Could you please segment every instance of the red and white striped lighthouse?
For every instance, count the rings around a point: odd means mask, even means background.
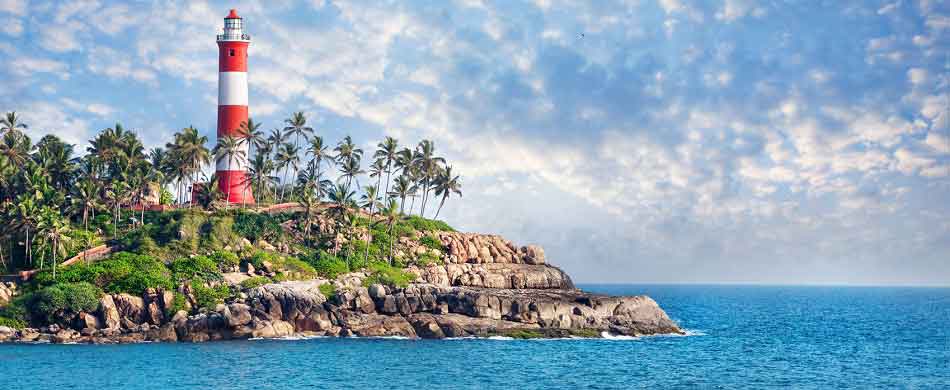
[[[245,33],[242,18],[238,16],[235,10],[231,9],[229,14],[225,17],[223,34],[216,36],[219,49],[219,81],[217,139],[227,136],[236,137],[247,137],[240,130],[240,125],[248,120],[247,50],[250,42],[250,36]],[[229,202],[253,204],[254,201],[247,177],[248,142],[244,142],[241,147],[244,153],[243,158],[237,155],[217,161],[216,166],[216,173],[219,180],[219,187]]]

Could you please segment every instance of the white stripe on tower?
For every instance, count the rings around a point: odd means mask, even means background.
[[[247,72],[219,72],[219,86],[218,106],[248,106],[248,91]]]

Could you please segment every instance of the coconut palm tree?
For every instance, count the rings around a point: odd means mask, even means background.
[[[230,136],[224,136],[219,139],[217,144],[213,149],[216,163],[227,158],[227,170],[231,172],[232,162],[238,162],[239,164],[246,161],[246,153],[242,148],[245,138],[234,137]],[[233,185],[230,181],[231,176],[229,175],[224,184],[225,188],[231,189]],[[227,208],[231,202],[229,198],[225,201]]]
[[[13,209],[13,220],[18,221],[25,234],[25,238],[26,254],[29,264],[33,264],[31,235],[31,231],[36,224],[36,220],[39,210],[35,196],[33,193],[28,192],[21,194],[18,197]]]
[[[433,142],[429,140],[422,140],[417,147],[415,159],[421,173],[422,195],[422,203],[420,212],[420,216],[424,217],[425,206],[428,199],[428,194],[437,175],[440,168],[440,164],[445,164],[444,158],[435,156],[435,147]]]
[[[393,187],[393,191],[389,195],[400,199],[400,206],[399,213],[404,214],[405,199],[410,196],[414,196],[414,188],[411,179],[407,175],[403,174],[398,177]]]
[[[310,127],[306,126],[306,118],[303,112],[294,112],[291,117],[284,120],[287,125],[283,130],[287,132],[287,136],[294,136],[294,149],[299,151],[299,139],[301,134],[307,142],[309,134],[312,134],[314,130]],[[297,176],[297,168],[295,165],[292,177]]]
[[[59,255],[65,256],[68,251],[68,244],[72,239],[67,235],[71,230],[68,221],[58,213],[49,208],[45,208],[41,214],[41,217],[37,225],[37,235],[43,238],[46,243],[51,248],[52,256],[53,279],[56,280],[56,273],[58,258]]]
[[[460,197],[462,196],[459,176],[453,176],[452,167],[448,166],[443,170],[441,171],[435,185],[435,195],[443,197],[442,198],[434,218],[438,218],[439,213],[447,198],[452,194],[456,194]]]
[[[25,130],[29,127],[20,121],[20,118],[15,111],[4,114],[4,117],[0,118],[0,135],[10,132],[18,132],[22,129]]]
[[[336,158],[337,162],[342,164],[349,160],[360,160],[364,151],[358,147],[357,148],[350,135],[346,135],[333,150],[337,152]]]
[[[347,190],[349,190],[354,179],[356,182],[357,186],[359,186],[358,177],[361,173],[362,174],[366,172],[360,169],[360,160],[356,158],[349,158],[344,161],[340,167],[341,173],[339,180],[345,180]]]
[[[180,164],[179,169],[193,183],[197,183],[203,167],[211,162],[211,152],[205,145],[208,141],[207,136],[201,136],[198,131],[193,126],[189,126],[176,135],[174,143],[168,149],[173,149],[177,157],[175,161]]]
[[[351,191],[345,186],[339,183],[329,192],[328,196],[331,202],[330,214],[342,219],[348,213],[350,208],[355,204],[354,200],[355,192]]]
[[[260,153],[256,153],[250,163],[248,169],[248,180],[253,183],[256,183],[256,191],[255,196],[259,202],[264,201],[264,196],[266,195],[268,186],[276,184],[276,178],[270,174],[274,169],[274,161],[270,159],[267,154]]]
[[[399,220],[401,212],[397,210],[395,199],[389,199],[388,204],[380,210],[381,219],[374,223],[375,224],[385,223],[388,227],[389,241],[389,247],[388,262],[391,267],[394,261],[393,253],[394,251],[394,227],[397,221]]]
[[[378,148],[374,155],[375,158],[382,160],[386,174],[386,183],[384,191],[384,195],[388,202],[389,194],[389,190],[391,174],[399,156],[399,147],[397,139],[387,136],[384,140],[377,145]]]
[[[371,178],[376,176],[377,182],[374,188],[373,195],[378,194],[380,188],[382,176],[386,169],[383,159],[376,159],[370,167],[369,173]],[[370,205],[369,213],[372,214],[374,210],[375,203]]]
[[[308,155],[312,156],[312,161],[314,161],[318,176],[322,176],[322,172],[321,163],[326,163],[328,169],[334,164],[333,156],[329,153],[328,148],[324,143],[322,137],[318,136],[314,136],[311,140],[307,152]]]
[[[9,131],[4,134],[0,143],[0,156],[4,157],[17,167],[22,169],[30,159],[30,154],[33,148],[30,138],[22,132],[18,131]]]
[[[275,159],[277,160],[277,166],[278,170],[282,168],[285,170],[281,181],[282,187],[280,197],[280,202],[283,202],[284,197],[287,185],[287,181],[286,178],[289,168],[293,167],[296,172],[300,159],[298,154],[298,150],[293,144],[285,143],[280,145],[276,153]]]

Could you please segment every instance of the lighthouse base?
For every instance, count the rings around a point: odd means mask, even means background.
[[[217,171],[219,190],[225,194],[229,203],[248,204],[254,204],[255,202],[247,173],[243,171]]]

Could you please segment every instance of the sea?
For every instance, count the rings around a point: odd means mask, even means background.
[[[686,336],[618,337],[603,339],[553,339],[545,340],[475,339],[423,340],[374,338],[327,338],[231,341],[196,344],[72,345],[0,345],[0,388],[5,389],[384,389],[624,389],[761,388],[818,389],[869,388],[950,389],[950,288],[770,286],[725,285],[583,285],[584,290],[620,295],[649,294],[688,332]]]

